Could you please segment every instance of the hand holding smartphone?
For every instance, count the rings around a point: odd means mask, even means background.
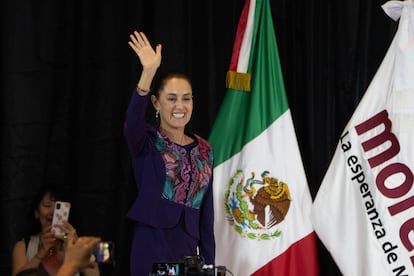
[[[55,225],[61,225],[64,221],[68,221],[70,209],[71,205],[70,202],[58,201],[55,202],[55,207],[53,215],[51,232],[55,235],[56,239],[57,238],[63,239],[65,234],[60,228]]]

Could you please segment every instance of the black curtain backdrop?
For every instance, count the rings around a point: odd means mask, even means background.
[[[30,210],[30,201],[38,188],[49,182],[59,183],[72,197],[72,208],[70,220],[80,235],[96,235],[116,243],[116,267],[103,267],[104,275],[129,275],[129,249],[131,224],[126,218],[126,213],[136,194],[130,166],[130,161],[122,131],[126,108],[141,69],[135,55],[127,44],[131,32],[136,29],[145,31],[152,43],[163,43],[163,59],[160,71],[180,70],[188,73],[192,77],[195,96],[195,109],[191,126],[194,131],[207,138],[226,90],[225,79],[231,56],[236,29],[244,0],[208,1],[179,0],[71,1],[57,1],[3,0],[1,4],[1,111],[0,262],[0,275],[10,275],[11,253],[13,244],[28,232],[27,215]],[[315,196],[335,149],[339,136],[368,86],[393,38],[397,25],[383,11],[381,6],[385,1],[350,0],[346,1],[305,1],[271,0],[274,23],[287,94],[311,192]],[[319,243],[320,275],[341,275],[323,245]]]

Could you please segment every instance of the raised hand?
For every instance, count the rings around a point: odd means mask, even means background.
[[[98,237],[89,237],[83,236],[78,238],[68,238],[68,241],[63,264],[58,271],[57,276],[63,276],[72,275],[77,272],[82,271],[89,268],[98,268],[94,257],[92,254],[93,250],[96,245],[101,239]],[[100,275],[98,273],[93,275]],[[99,272],[98,270],[95,271]]]
[[[160,65],[161,61],[161,48],[163,47],[159,43],[154,50],[146,36],[143,32],[134,31],[133,34],[130,34],[130,40],[128,43],[131,48],[132,48],[139,58],[144,70],[148,69],[149,70],[156,71]]]

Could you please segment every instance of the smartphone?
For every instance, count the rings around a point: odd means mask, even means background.
[[[96,245],[93,253],[98,263],[105,263],[114,265],[114,258],[113,260],[114,252],[114,243],[111,241],[101,241]]]
[[[62,224],[64,220],[65,221],[68,221],[71,204],[70,202],[60,201],[56,201],[53,215],[51,232],[54,233],[55,237],[59,238],[63,238],[65,234],[60,228],[56,227],[56,224]]]

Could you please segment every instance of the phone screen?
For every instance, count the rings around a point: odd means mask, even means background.
[[[100,241],[95,247],[94,254],[97,262],[102,263],[114,264],[113,256],[114,252],[114,243],[110,241]]]
[[[156,276],[161,275],[184,275],[184,263],[154,263],[152,269],[152,273],[150,274]]]

